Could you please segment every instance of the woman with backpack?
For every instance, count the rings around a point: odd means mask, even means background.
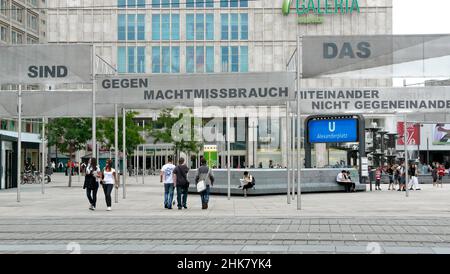
[[[214,177],[212,171],[207,165],[207,161],[204,157],[201,160],[201,167],[198,169],[195,181],[197,186],[197,188],[200,194],[202,203],[202,209],[208,209],[209,197],[210,191],[210,187],[213,186],[214,182]]]
[[[101,179],[101,171],[97,164],[97,162],[96,158],[91,158],[89,161],[88,167],[86,169],[85,181],[84,184],[83,189],[86,189],[86,194],[90,204],[89,210],[95,210],[96,206],[97,197],[97,193],[99,186],[99,182]]]

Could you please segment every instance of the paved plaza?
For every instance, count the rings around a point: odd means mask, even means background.
[[[422,185],[422,191],[411,191],[409,198],[405,197],[405,192],[387,191],[387,185],[383,185],[383,191],[359,193],[327,193],[302,195],[302,211],[296,211],[297,200],[288,205],[285,196],[232,197],[230,201],[224,196],[212,196],[209,209],[202,212],[199,194],[190,194],[188,201],[189,210],[163,209],[162,187],[158,177],[147,177],[144,184],[133,177],[128,178],[127,198],[122,200],[122,189],[119,189],[119,203],[113,205],[113,211],[107,213],[103,192],[99,189],[97,211],[88,211],[88,203],[81,183],[75,176],[72,189],[67,187],[67,176],[55,174],[52,183],[46,185],[46,194],[42,195],[40,185],[22,185],[22,203],[16,203],[16,189],[0,191],[0,253],[187,253],[407,253],[450,253],[450,186],[445,184],[443,188],[435,188],[431,185]]]

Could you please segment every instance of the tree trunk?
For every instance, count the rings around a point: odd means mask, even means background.
[[[74,156],[73,157],[74,150],[72,146],[70,148],[69,158],[70,156],[69,160],[70,164],[68,168],[68,172],[69,180],[68,187],[70,188],[72,185],[72,163]]]

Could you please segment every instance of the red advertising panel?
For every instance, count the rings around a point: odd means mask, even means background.
[[[420,145],[420,124],[414,123],[407,123],[407,141],[408,145]],[[398,122],[397,125],[397,132],[398,134],[397,145],[404,145],[404,122]]]

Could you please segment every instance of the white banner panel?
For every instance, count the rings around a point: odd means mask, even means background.
[[[237,105],[272,105],[281,104],[295,97],[295,73],[289,72],[274,72],[270,73],[233,73],[182,75],[151,75],[145,76],[125,75],[97,78],[97,104],[116,104],[140,107],[160,107],[193,106],[195,99],[201,99],[204,105],[230,106]]]
[[[450,87],[420,87],[418,88],[338,88],[328,89],[324,88],[316,89],[301,89],[299,94],[301,101],[301,110],[302,114],[395,114],[408,113],[412,114],[429,113],[447,113],[450,108]]]
[[[372,36],[306,36],[302,38],[302,78],[316,78],[320,77],[335,78],[362,78],[367,79],[404,77],[448,77],[450,73],[450,35],[376,35]]]
[[[13,46],[0,46],[0,84],[48,84],[81,83],[88,83],[92,82],[92,45],[15,45]]]

